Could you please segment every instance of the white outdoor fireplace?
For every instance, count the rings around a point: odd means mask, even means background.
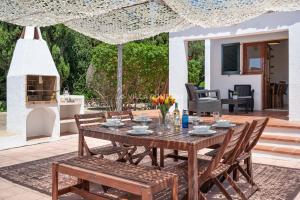
[[[16,45],[7,78],[7,131],[22,135],[26,141],[27,139],[46,136],[56,137],[60,137],[59,97],[60,78],[50,52],[46,43],[42,38],[39,28],[31,27],[26,27]]]

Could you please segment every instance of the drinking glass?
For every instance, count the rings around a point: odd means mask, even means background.
[[[200,118],[197,116],[193,116],[192,120],[193,119],[192,123],[193,125],[194,126],[198,126],[200,121]]]
[[[213,112],[213,117],[215,122],[219,121],[220,119],[220,113],[218,112]]]
[[[117,120],[114,122],[114,129],[118,130],[119,126],[119,125],[121,122],[121,116],[112,116],[112,120],[113,119]]]

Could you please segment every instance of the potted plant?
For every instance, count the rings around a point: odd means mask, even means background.
[[[234,91],[232,97],[234,99],[238,99],[238,92],[236,91]]]

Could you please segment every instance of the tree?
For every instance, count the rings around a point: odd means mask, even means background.
[[[136,99],[147,101],[149,101],[149,97],[154,94],[167,93],[168,73],[168,46],[159,44],[159,45],[154,44],[151,42],[145,41],[147,42],[132,42],[124,45],[123,56],[123,86],[124,102],[128,104],[134,103]],[[93,52],[92,67],[89,71],[88,85],[96,94],[98,98],[112,109],[115,109],[115,101],[117,88],[117,49],[115,45],[99,44]]]
[[[188,47],[188,54],[189,58],[188,63],[188,78],[189,82],[194,84],[200,86],[204,87],[204,72],[205,66],[204,68],[205,52],[205,48],[204,41],[192,41],[194,42],[189,42]]]
[[[0,22],[0,101],[5,101],[6,99],[6,78],[10,64],[12,57],[13,51],[15,47],[16,42],[21,33],[22,29],[20,27],[6,23],[2,22]]]

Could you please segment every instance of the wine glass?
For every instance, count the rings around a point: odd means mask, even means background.
[[[220,119],[220,113],[218,112],[213,112],[213,117],[215,122],[219,121]]]

